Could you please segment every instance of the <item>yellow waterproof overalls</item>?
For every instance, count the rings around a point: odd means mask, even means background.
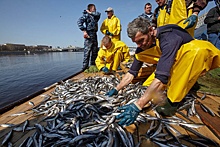
[[[110,19],[106,18],[103,22],[101,26],[100,31],[104,34],[106,34],[106,30],[107,30],[113,34],[113,36],[110,36],[113,42],[114,41],[118,41],[120,40],[121,26],[120,21],[114,14]]]
[[[192,7],[186,8],[186,4],[185,0],[172,0],[172,7],[171,5],[170,15],[167,11],[166,5],[162,10],[160,7],[159,12],[159,14],[157,20],[157,27],[163,26],[167,24],[176,24],[184,29],[187,25],[189,23],[183,24],[186,19],[191,15],[192,15]],[[196,26],[196,22],[195,25],[191,28],[187,29],[188,33],[193,37],[194,37],[194,30]]]
[[[106,67],[110,70],[116,71],[121,62],[126,61],[124,62],[128,62],[130,58],[129,49],[125,43],[121,41],[114,41],[116,42],[112,42],[112,45],[110,49],[103,49],[103,47],[100,47],[100,49],[98,53],[98,55],[95,62],[96,62],[96,65],[99,70],[103,67],[105,66]]]
[[[170,76],[167,85],[167,96],[171,101],[172,102],[180,102],[185,96],[189,91],[195,83],[201,74],[202,73],[206,72],[212,69],[220,67],[220,50],[217,49],[214,45],[207,41],[199,40],[193,40],[181,46],[176,55],[175,61],[170,72]],[[135,55],[137,59],[143,62],[150,62],[154,63],[158,60],[157,59],[153,57],[156,57],[161,54],[158,50],[159,47],[155,47],[148,50],[146,50],[138,54]],[[153,75],[152,74],[151,80],[147,79],[143,85],[150,84],[152,80]],[[157,54],[153,56],[152,55],[151,50],[152,51]],[[149,57],[145,58],[147,57],[145,56],[151,56]]]

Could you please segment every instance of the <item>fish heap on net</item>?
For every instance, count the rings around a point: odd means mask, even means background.
[[[35,113],[35,115],[48,115],[44,120],[48,123],[45,127],[39,124],[35,125],[37,131],[35,132],[33,136],[24,141],[25,145],[29,146],[32,144],[39,146],[63,146],[61,145],[70,146],[109,146],[107,147],[116,146],[124,146],[129,147],[134,146],[134,140],[132,134],[128,132],[122,127],[117,124],[115,118],[117,114],[117,108],[120,106],[133,101],[143,95],[144,89],[140,84],[131,84],[124,90],[125,92],[120,92],[118,96],[110,97],[105,96],[105,93],[117,85],[119,81],[116,77],[112,76],[108,77],[90,77],[80,81],[74,81],[68,80],[57,86],[51,94],[53,96],[46,95],[44,101],[40,105],[36,106],[32,109]]]
[[[45,99],[38,105],[33,107],[34,115],[47,115],[43,121],[47,122],[45,127],[40,124],[37,124],[33,127],[28,126],[28,119],[22,127],[14,127],[6,136],[1,145],[6,145],[10,146],[12,145],[9,140],[13,131],[22,131],[36,129],[35,133],[22,142],[20,146],[54,146],[52,147],[58,146],[103,147],[129,147],[140,146],[140,145],[144,139],[161,146],[185,146],[183,140],[197,146],[218,145],[216,142],[204,136],[193,129],[203,126],[203,124],[198,124],[192,121],[189,117],[195,115],[197,115],[195,109],[195,102],[196,98],[188,96],[182,106],[179,108],[178,113],[184,116],[189,121],[186,121],[177,117],[163,118],[155,111],[155,116],[151,116],[143,111],[139,114],[135,123],[136,126],[141,123],[150,123],[150,126],[145,135],[138,137],[137,144],[134,143],[133,135],[124,128],[118,125],[115,116],[119,114],[118,107],[127,104],[129,104],[135,101],[142,96],[146,89],[140,83],[130,84],[122,90],[120,90],[117,96],[109,97],[105,96],[106,92],[115,87],[120,81],[114,76],[107,77],[89,77],[80,81],[74,81],[68,80],[56,86],[55,90],[49,95],[44,95]],[[200,139],[193,139],[186,135],[181,133],[171,125],[176,125],[180,126],[196,135]],[[181,110],[187,110],[188,117],[181,113]]]

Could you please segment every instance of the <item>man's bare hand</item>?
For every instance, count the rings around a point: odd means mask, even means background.
[[[85,11],[90,14],[92,13],[88,10]]]
[[[85,30],[83,33],[84,38],[90,38],[90,37]]]

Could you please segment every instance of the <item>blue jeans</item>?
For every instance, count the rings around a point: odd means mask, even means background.
[[[215,44],[215,48],[216,46],[220,51],[220,32],[218,33],[214,33],[208,34],[208,41],[210,41],[214,46]]]

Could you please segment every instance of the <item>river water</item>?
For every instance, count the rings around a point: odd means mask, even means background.
[[[48,53],[35,54],[23,55],[1,55],[0,58],[0,108],[1,108],[11,103],[21,99],[42,89],[53,84],[62,80],[80,71],[82,67],[83,52],[50,52]]]

